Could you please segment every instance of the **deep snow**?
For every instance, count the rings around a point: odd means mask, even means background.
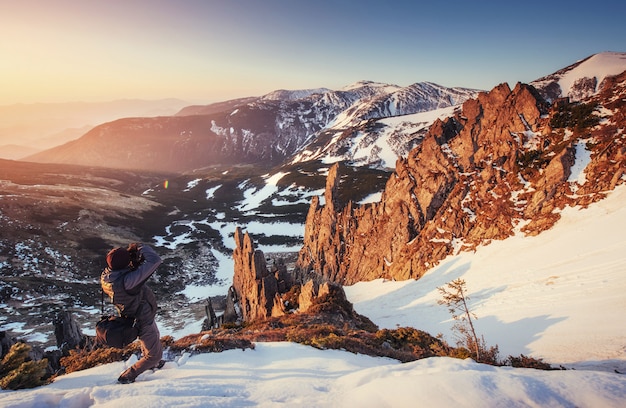
[[[547,407],[620,407],[626,399],[626,381],[622,375],[589,371],[542,371],[527,369],[499,368],[451,358],[433,358],[402,364],[389,359],[368,357],[335,350],[324,351],[301,345],[285,343],[259,343],[255,350],[233,350],[220,353],[184,356],[177,362],[168,363],[162,370],[143,374],[135,384],[121,385],[115,383],[115,378],[131,361],[114,363],[60,377],[54,384],[34,390],[0,393],[0,406],[7,407],[155,407],[378,407],[412,407],[417,406],[440,407],[524,407],[528,406]]]

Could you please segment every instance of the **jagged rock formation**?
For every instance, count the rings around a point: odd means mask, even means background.
[[[444,121],[438,121],[430,128],[421,145],[411,151],[407,157],[397,161],[395,172],[388,181],[380,202],[362,206],[338,201],[339,176],[335,165],[328,175],[323,207],[317,197],[312,200],[305,226],[305,241],[295,271],[301,276],[319,273],[325,279],[344,284],[380,278],[401,279],[418,278],[447,255],[511,236],[518,230],[528,234],[536,234],[552,226],[564,205],[585,204],[598,199],[624,180],[626,149],[624,145],[625,74],[603,81],[603,89],[587,103],[600,105],[590,116],[592,126],[557,125],[551,119],[565,108],[573,111],[577,107],[566,102],[551,107],[531,85],[517,84],[513,91],[505,83],[464,103],[461,112]],[[569,180],[574,162],[587,150],[591,156],[585,172],[588,183]]]
[[[227,313],[225,313],[224,322],[229,322],[240,320],[249,322],[265,320],[270,317],[278,317],[294,311],[289,309],[292,305],[287,305],[282,296],[298,284],[287,271],[285,264],[279,261],[274,262],[270,272],[262,250],[255,250],[251,237],[248,233],[243,234],[239,227],[235,232],[236,247],[233,252],[235,262],[233,284],[227,299]],[[297,312],[306,312],[314,306],[316,300],[328,295],[331,295],[342,304],[348,304],[342,287],[326,282],[322,282],[318,279],[311,279],[301,286],[297,302]]]
[[[309,309],[313,304],[314,299],[327,295],[331,292],[330,286],[328,282],[325,282],[320,285],[314,280],[309,280],[306,284],[302,286],[300,294],[298,300],[299,309],[305,311]]]
[[[233,287],[240,305],[241,318],[245,321],[261,320],[271,316],[279,316],[285,313],[278,289],[281,271],[275,274],[268,271],[263,251],[255,250],[251,239],[248,233],[244,235],[239,227],[235,232],[235,240],[236,246],[233,253],[233,257],[235,262],[234,269]]]
[[[14,339],[10,336],[8,332],[4,331],[0,331],[0,360],[7,354],[11,347],[15,342],[15,339]]]

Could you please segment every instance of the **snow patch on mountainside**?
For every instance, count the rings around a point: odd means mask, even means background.
[[[277,90],[269,93],[263,96],[262,99],[267,100],[292,101],[309,97],[315,94],[323,94],[331,91],[326,88],[316,88],[314,89],[292,90]]]
[[[270,197],[278,191],[277,183],[286,175],[290,173],[279,172],[273,175],[264,175],[265,185],[260,189],[253,187],[247,189],[243,192],[244,196],[244,201],[239,205],[239,210],[243,212],[247,212],[258,208],[262,202]]]
[[[626,70],[626,54],[622,53],[616,53],[608,52],[594,55],[583,63],[575,67],[560,78],[559,83],[564,95],[569,95],[575,82],[581,78],[596,78],[598,86],[606,77],[619,74]]]
[[[407,115],[397,116],[381,119],[376,122],[376,126],[369,126],[358,132],[351,138],[342,138],[343,133],[338,131],[333,138],[325,147],[314,152],[310,151],[304,151],[293,161],[318,159],[326,164],[330,164],[341,161],[349,161],[357,165],[375,165],[381,168],[394,168],[398,158],[406,156],[410,150],[418,145],[429,128],[438,119],[444,119],[453,115],[458,106],[448,106],[448,107]]]

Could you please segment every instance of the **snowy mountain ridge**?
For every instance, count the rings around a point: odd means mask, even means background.
[[[315,94],[323,94],[331,91],[330,89],[324,88],[318,88],[314,89],[292,90],[276,90],[262,96],[261,99],[266,100],[273,100],[292,101],[309,97]]]
[[[544,97],[550,101],[559,98],[568,97],[573,101],[578,101],[595,95],[600,88],[601,83],[606,77],[616,75],[622,73],[626,68],[626,53],[620,52],[602,52],[588,57],[558,71],[554,73],[540,78],[530,83],[540,91]]]
[[[476,97],[480,91],[463,88],[446,88],[430,82],[416,83],[407,87],[400,87],[368,81],[360,81],[344,88],[346,90],[359,90],[363,96],[363,86],[369,90],[368,97],[355,102],[336,117],[325,129],[318,138],[297,152],[291,162],[295,163],[312,160],[320,160],[324,163],[333,163],[339,161],[347,161],[359,165],[378,166],[382,168],[394,168],[396,158],[404,157],[414,147],[420,143],[423,136],[435,120],[451,116],[455,110],[466,100]],[[530,82],[548,102],[561,97],[568,97],[573,101],[581,101],[597,94],[604,79],[626,71],[626,53],[614,52],[604,52],[596,54],[551,74]],[[371,92],[372,88],[379,90],[379,93]]]
[[[188,107],[172,117],[144,118],[126,118],[100,125],[76,141],[48,150],[27,158],[29,161],[89,165],[96,163],[106,163],[108,167],[160,171],[193,171],[210,165],[242,163],[271,167],[283,164],[287,161],[298,162],[298,158],[291,160],[294,154],[312,149],[309,145],[324,145],[332,142],[334,137],[367,121],[428,111],[457,104],[477,95],[478,91],[464,88],[448,88],[431,83],[420,83],[405,87],[368,81],[361,81],[339,90],[328,90],[324,88],[300,90],[278,90],[257,98],[245,98],[208,105]],[[105,146],[115,140],[133,140],[136,150],[144,153],[143,159],[130,161],[109,151]],[[380,160],[375,153],[377,148],[373,145],[372,160],[360,158],[359,165],[381,166]],[[414,147],[416,140],[410,140],[407,145]],[[153,143],[156,138],[161,143]]]

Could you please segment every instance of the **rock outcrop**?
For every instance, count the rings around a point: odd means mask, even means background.
[[[320,279],[310,279],[300,287],[299,294],[297,298],[297,310],[293,310],[294,304],[289,304],[282,297],[295,286],[300,286],[288,271],[285,264],[279,260],[273,262],[270,271],[263,252],[255,249],[250,235],[237,228],[235,232],[235,239],[236,247],[233,253],[235,263],[233,285],[228,294],[226,311],[224,315],[224,322],[230,322],[241,320],[249,322],[263,320],[272,317],[277,317],[294,312],[306,312],[313,306],[318,299],[331,294],[340,302],[347,303],[345,294],[340,286],[327,282],[320,282]]]
[[[7,354],[13,344],[15,344],[15,339],[10,336],[8,332],[4,331],[0,331],[0,360]]]
[[[78,323],[70,311],[60,311],[55,316],[53,322],[55,328],[54,331],[58,349],[65,355],[70,353],[68,352],[77,348],[92,348],[94,341],[93,337],[83,334]]]
[[[306,220],[304,244],[297,261],[296,273],[301,277],[319,274],[325,279],[342,284],[348,284],[380,278],[404,280],[418,278],[448,255],[506,238],[517,232],[536,234],[552,226],[559,217],[559,211],[566,205],[585,204],[601,198],[605,191],[624,181],[625,162],[624,79],[626,73],[604,82],[603,92],[586,103],[597,104],[610,113],[611,120],[600,120],[598,108],[589,118],[599,126],[556,126],[551,118],[558,113],[557,108],[549,106],[532,86],[519,84],[512,90],[505,83],[464,103],[455,116],[432,126],[421,144],[397,162],[395,172],[388,180],[380,202],[361,206],[337,201],[340,176],[336,164],[329,173],[322,206],[318,197],[313,198]],[[585,170],[588,184],[570,180],[572,166],[587,148],[591,158]],[[578,106],[565,103],[565,110]]]
[[[233,253],[233,257],[235,262],[234,269],[233,288],[240,306],[241,318],[245,321],[252,321],[266,318],[272,316],[278,316],[284,313],[278,290],[280,273],[272,273],[268,270],[264,254],[259,250],[255,250],[252,240],[248,233],[244,235],[239,227],[235,232],[235,242],[236,246]]]

